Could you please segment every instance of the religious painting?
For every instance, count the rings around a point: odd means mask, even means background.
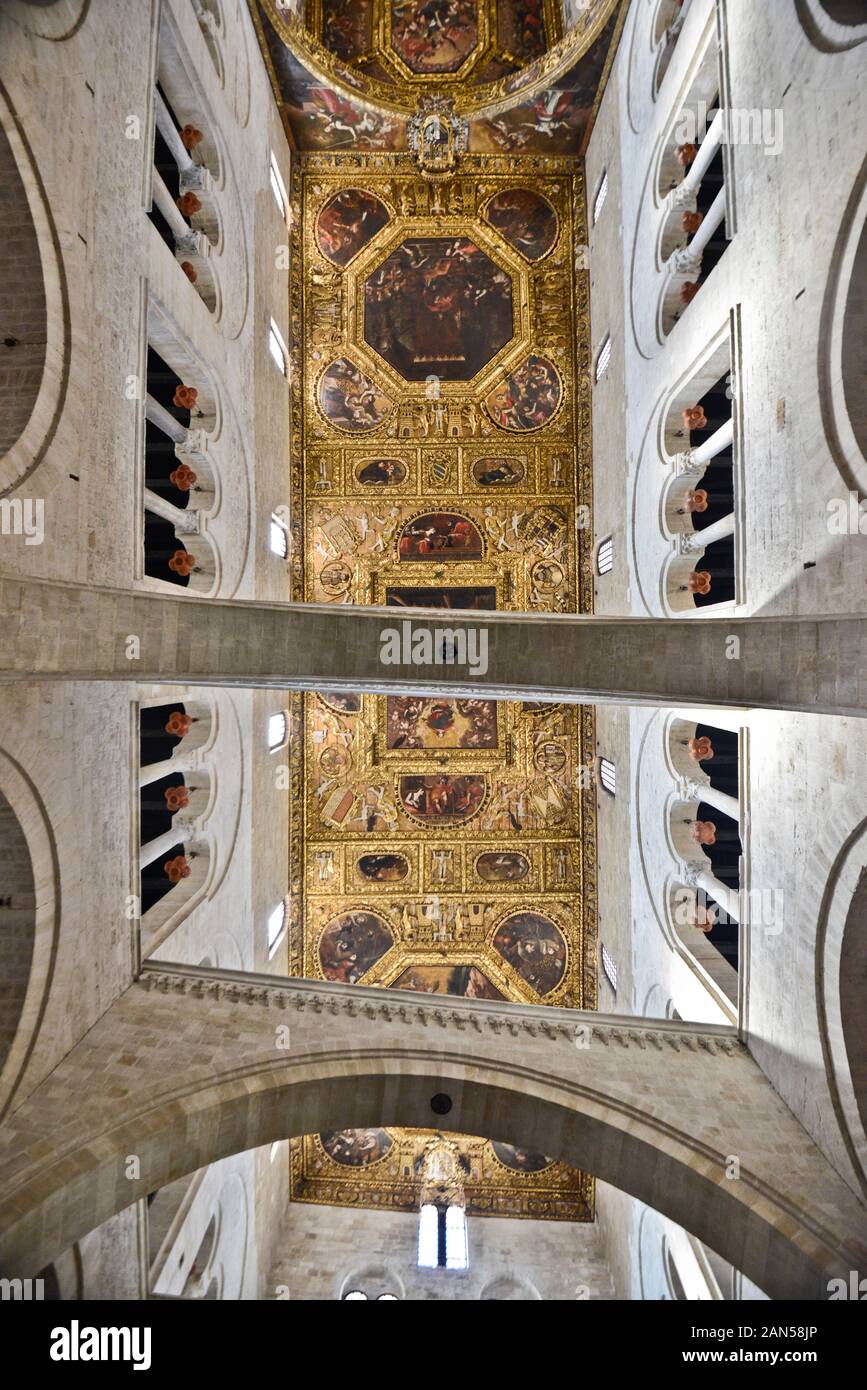
[[[393,853],[366,854],[359,858],[357,865],[359,873],[366,879],[372,882],[388,882],[399,881],[405,878],[409,872],[409,864],[404,855]]]
[[[386,1130],[377,1128],[361,1128],[320,1134],[319,1138],[325,1152],[334,1162],[351,1167],[362,1167],[378,1161],[385,1157],[392,1146],[392,1139]]]
[[[616,15],[608,24],[596,41],[571,70],[552,85],[528,100],[490,117],[480,117],[471,121],[469,147],[473,153],[494,153],[508,151],[516,153],[544,153],[548,155],[579,154],[588,133],[616,24]]]
[[[374,912],[355,910],[342,913],[326,926],[319,943],[319,960],[326,980],[355,984],[393,944],[393,935],[384,920]]]
[[[498,0],[497,10],[498,46],[501,50],[508,53],[523,66],[533,61],[546,51],[547,43],[544,19],[544,0]]]
[[[364,290],[364,341],[408,381],[425,381],[431,375],[445,381],[470,381],[513,336],[514,326],[511,277],[467,237],[430,237],[406,239],[367,279]]]
[[[418,696],[388,696],[387,701],[387,745],[388,749],[433,748],[495,748],[497,744],[497,717],[495,701],[480,699],[428,699]]]
[[[512,486],[522,481],[526,475],[526,466],[521,460],[502,457],[478,458],[472,466],[472,478],[481,486],[496,488]]]
[[[562,388],[558,374],[552,363],[546,358],[532,354],[487,397],[486,407],[495,424],[505,430],[520,432],[541,429],[553,418],[561,402]]]
[[[483,558],[484,548],[482,538],[474,523],[458,513],[437,512],[422,515],[409,522],[402,531],[399,539],[398,552],[401,561],[477,561]]]
[[[383,422],[391,407],[391,403],[370,378],[348,359],[342,357],[330,365],[321,378],[319,386],[319,404],[323,414],[330,423],[341,429],[351,431],[364,431],[376,428]]]
[[[319,692],[319,699],[330,709],[342,714],[356,714],[361,710],[362,698],[361,694],[330,691],[325,692]]]
[[[488,586],[467,586],[446,588],[408,587],[390,587],[386,589],[386,606],[397,607],[428,608],[446,610],[496,611],[496,588]]]
[[[520,853],[510,851],[508,852],[487,852],[478,856],[475,863],[475,871],[483,881],[507,883],[519,882],[529,874],[530,864],[526,856]]]
[[[391,458],[376,458],[366,461],[362,460],[356,466],[354,475],[358,482],[366,486],[397,486],[406,479],[407,471],[406,465],[400,460]]]
[[[322,208],[316,223],[316,239],[320,250],[334,264],[344,268],[373,237],[388,223],[390,214],[382,201],[372,194],[356,187],[339,191]]]
[[[567,951],[565,939],[561,931],[549,918],[534,912],[518,912],[507,917],[497,930],[493,942],[495,949],[540,996],[546,995],[559,984],[565,971]]]
[[[391,987],[429,994],[455,995],[468,998],[502,1000],[504,996],[475,965],[412,965],[394,981]]]
[[[513,247],[531,262],[541,260],[553,247],[558,237],[558,220],[554,208],[543,196],[527,188],[516,188],[502,191],[491,198],[485,209],[485,218],[504,238]]]
[[[401,805],[408,815],[424,823],[441,827],[464,823],[479,811],[484,802],[487,786],[485,777],[479,774],[457,775],[439,773],[431,776],[400,776],[399,781],[399,794]]]
[[[322,43],[343,62],[351,62],[359,56],[370,51],[373,43],[373,0],[322,0]]]
[[[453,73],[458,71],[477,46],[479,38],[477,0],[391,0],[391,47],[411,71],[417,74]]]
[[[260,10],[259,21],[280,91],[280,103],[299,148],[310,149],[394,150],[407,148],[406,119],[374,110],[348,97],[313,75],[295,56],[272,27],[267,16]]]
[[[552,1165],[555,1160],[535,1151],[510,1145],[499,1141],[491,1141],[491,1146],[496,1157],[504,1166],[515,1172],[530,1173],[539,1172]]]

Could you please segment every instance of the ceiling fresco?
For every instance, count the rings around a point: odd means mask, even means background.
[[[411,154],[321,151],[299,157],[292,189],[292,569],[295,600],[487,611],[582,612],[592,608],[588,278],[573,251],[586,240],[583,173],[576,158],[465,154],[446,183],[424,178]],[[564,705],[325,691],[291,695],[290,972],[295,975],[449,996],[593,1009],[596,999],[595,797],[580,773],[594,758],[593,710]],[[291,1142],[294,1199],[414,1210],[418,1206],[420,1161],[430,1133],[387,1129],[305,1137]],[[593,1180],[566,1165],[503,1144],[459,1137],[470,1212],[592,1220]]]
[[[339,60],[364,73],[392,83],[437,80],[443,82],[491,82],[518,71],[541,56],[563,36],[559,0],[382,0],[310,0],[306,8],[307,31]]]
[[[562,30],[560,5],[553,0],[310,0],[303,19],[278,0],[248,0],[290,144],[299,150],[340,149],[397,151],[409,148],[412,122],[424,114],[429,101],[458,120],[466,147],[475,152],[580,153],[585,148],[627,10],[622,0],[589,0],[565,35]]]

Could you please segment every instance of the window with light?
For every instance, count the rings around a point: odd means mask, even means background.
[[[285,929],[287,914],[285,901],[282,901],[269,915],[267,926],[267,938],[269,959],[274,955],[281,941]]]

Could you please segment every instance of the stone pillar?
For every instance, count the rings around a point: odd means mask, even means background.
[[[711,786],[691,779],[684,779],[681,790],[681,794],[685,800],[695,800],[703,802],[716,808],[740,825],[740,805],[738,799]]]
[[[186,774],[194,770],[196,762],[196,755],[195,751],[184,754],[177,753],[171,757],[158,762],[141,765],[139,773],[139,787],[142,788],[167,776],[178,774]]]
[[[735,524],[734,513],[730,513],[705,529],[688,533],[683,533],[679,536],[680,548],[680,554],[695,554],[703,551],[714,542],[734,534]]]
[[[700,445],[678,453],[673,457],[677,474],[698,474],[704,471],[705,465],[731,445],[734,437],[734,422],[731,418],[721,426]]]
[[[181,140],[174,122],[167,106],[159,90],[155,86],[154,91],[154,103],[156,124],[160,134],[170,149],[181,176],[197,168],[189,153]]]
[[[146,488],[144,492],[144,506],[146,510],[161,517],[172,524],[177,535],[200,534],[200,514],[196,508],[182,509],[177,507],[166,499]]]
[[[158,170],[154,169],[152,173],[152,186],[153,200],[170,227],[175,239],[176,245],[184,243],[191,234],[191,229],[178,208]]]
[[[147,394],[145,402],[145,413],[147,420],[153,424],[177,444],[183,444],[186,440],[189,432],[174,416],[151,395]]]
[[[681,877],[687,886],[702,890],[718,904],[733,921],[740,922],[740,895],[738,890],[732,889],[723,883],[709,870],[704,870],[698,862],[693,861],[683,864]]]
[[[669,202],[672,210],[681,208],[694,199],[699,190],[702,180],[722,141],[724,131],[725,115],[723,110],[719,108],[698,149],[696,157],[682,181],[669,195]]]
[[[172,829],[160,836],[146,843],[141,847],[139,859],[140,869],[144,869],[168,853],[179,843],[185,844],[192,840],[194,833],[194,827],[191,822],[184,820],[179,820],[173,823]]]
[[[724,185],[716,196],[699,228],[687,246],[677,250],[672,254],[671,263],[673,274],[694,276],[700,270],[703,252],[725,218],[726,206],[726,193]]]

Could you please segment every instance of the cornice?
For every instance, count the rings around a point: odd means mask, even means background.
[[[596,1042],[608,1046],[660,1052],[671,1050],[733,1057],[747,1054],[733,1027],[725,1025],[687,1024],[672,1020],[653,1020],[536,1005],[505,1004],[455,997],[444,1003],[428,1003],[414,991],[388,989],[387,998],[380,987],[350,985],[232,971],[212,970],[182,965],[145,963],[135,986],[146,991],[278,1011],[339,1014],[351,1018],[362,1017],[380,1022],[514,1036],[521,1034],[538,1040],[563,1041],[582,1048]]]

